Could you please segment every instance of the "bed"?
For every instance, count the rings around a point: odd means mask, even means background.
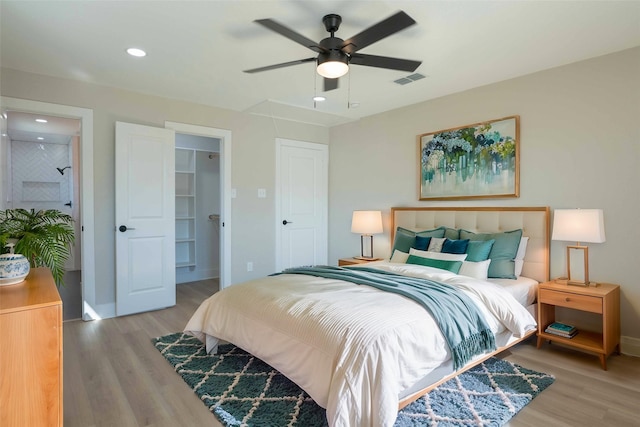
[[[517,230],[528,240],[519,275],[511,279],[479,279],[428,265],[394,261],[394,256],[387,260],[348,268],[329,268],[349,271],[347,275],[391,275],[403,277],[397,281],[432,280],[473,302],[485,326],[491,329],[495,342],[492,349],[468,356],[463,365],[454,368],[454,363],[461,363],[457,352],[452,352],[451,339],[435,321],[438,317],[404,295],[386,292],[372,286],[360,286],[343,277],[323,276],[293,271],[235,285],[215,294],[203,302],[186,326],[185,331],[205,342],[208,351],[215,352],[219,341],[228,341],[255,355],[283,373],[307,392],[320,405],[327,409],[327,418],[330,426],[393,426],[398,410],[444,381],[534,334],[536,321],[526,307],[535,293],[535,283],[549,279],[549,211],[548,207],[520,208],[419,208],[400,207],[391,209],[391,241],[397,251],[398,232],[406,233],[445,228],[483,236]]]

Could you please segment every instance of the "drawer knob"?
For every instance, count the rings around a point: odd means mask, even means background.
[[[565,299],[566,302],[569,302],[570,300],[569,296],[568,298],[567,296]]]

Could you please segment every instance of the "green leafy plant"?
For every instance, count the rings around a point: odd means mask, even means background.
[[[32,268],[45,266],[49,268],[57,285],[63,285],[64,265],[70,254],[71,246],[75,239],[72,217],[57,210],[43,210],[9,209],[0,212],[0,251],[6,252],[5,246],[10,239],[16,239],[14,251],[26,257],[29,261]]]

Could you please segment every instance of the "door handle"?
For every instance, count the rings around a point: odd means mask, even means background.
[[[128,228],[127,226],[123,225],[122,225],[117,229],[121,232],[125,232],[129,230],[135,230],[135,228]]]
[[[291,221],[283,220],[282,223],[284,225],[290,224],[292,223]]]

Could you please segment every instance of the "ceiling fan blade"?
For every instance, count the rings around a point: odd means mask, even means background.
[[[331,79],[327,78],[324,78],[324,91],[326,92],[332,90],[334,90],[338,88],[338,83],[339,79],[337,78]]]
[[[267,66],[262,67],[248,70],[244,70],[245,73],[254,73],[271,70],[300,64],[309,62],[316,61],[316,57],[311,57],[313,58],[309,58],[293,61]]]
[[[342,45],[344,53],[351,54],[384,38],[402,30],[416,23],[409,15],[401,11],[388,18],[366,29],[354,36],[344,41]]]
[[[421,64],[421,61],[403,59],[381,56],[361,54],[353,54],[348,62],[351,64],[382,68],[404,71],[411,72],[415,71]]]
[[[271,19],[260,19],[253,21],[262,25],[271,30],[281,35],[318,53],[326,51],[326,49],[318,45],[318,43],[298,33]]]

